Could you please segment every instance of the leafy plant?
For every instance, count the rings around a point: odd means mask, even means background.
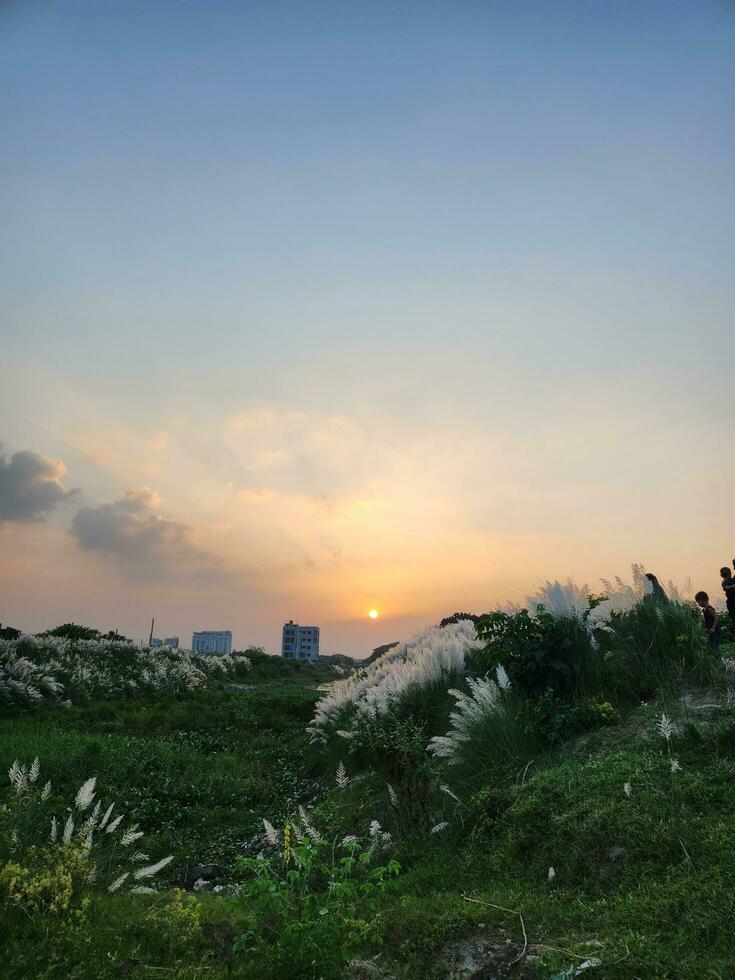
[[[552,746],[575,736],[594,730],[603,726],[617,724],[620,720],[618,712],[609,701],[603,701],[597,697],[586,698],[580,701],[572,702],[558,698],[550,688],[541,697],[528,701],[525,707],[528,733],[543,743]]]
[[[381,943],[381,920],[377,906],[389,883],[401,870],[393,857],[382,864],[377,858],[390,843],[390,836],[374,820],[365,839],[350,836],[333,843],[321,838],[302,811],[302,826],[287,823],[280,834],[266,821],[266,831],[271,845],[278,848],[271,856],[258,859],[240,858],[235,868],[249,877],[238,895],[248,914],[250,928],[235,939],[234,949],[237,953],[261,967],[265,955],[276,976],[341,976],[345,964],[360,953]]]
[[[588,612],[580,618],[576,616],[553,616],[539,604],[533,616],[526,609],[516,613],[492,612],[480,618],[477,624],[478,635],[485,646],[470,657],[470,667],[475,674],[486,674],[502,666],[507,672],[516,692],[523,697],[538,697],[550,688],[557,696],[570,698],[581,693],[593,693],[599,684],[600,676],[599,658],[587,620]]]

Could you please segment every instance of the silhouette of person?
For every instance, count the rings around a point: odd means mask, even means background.
[[[664,604],[668,604],[669,599],[659,582],[656,575],[652,573],[646,573],[645,577],[648,579],[652,587],[652,591],[649,597],[652,600]]]
[[[722,578],[722,588],[725,595],[726,607],[734,628],[735,628],[735,578],[729,567],[725,566],[720,569],[720,574]],[[735,559],[732,564],[735,566]]]
[[[708,636],[708,641],[710,648],[717,649],[720,643],[721,627],[718,616],[716,611],[709,601],[709,597],[707,593],[703,591],[698,591],[695,596],[695,602],[699,605],[702,610],[704,626]]]

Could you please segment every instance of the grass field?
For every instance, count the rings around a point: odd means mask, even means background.
[[[29,915],[7,904],[1,914],[6,975],[15,977],[230,976],[273,978],[390,975],[408,980],[453,976],[446,954],[452,943],[474,944],[492,938],[500,947],[495,976],[570,977],[582,966],[605,978],[727,978],[735,976],[735,953],[731,938],[735,871],[735,718],[723,687],[629,708],[618,722],[540,753],[521,767],[501,766],[480,783],[457,774],[451,785],[449,825],[440,832],[408,824],[400,815],[410,781],[396,783],[397,810],[379,771],[350,778],[340,786],[304,731],[324,684],[336,676],[331,669],[256,658],[248,675],[178,696],[92,702],[69,708],[45,707],[0,719],[0,763],[6,770],[16,758],[29,765],[36,755],[61,807],[88,776],[97,775],[97,792],[144,829],[150,857],[173,854],[154,895],[91,893],[67,915]],[[312,891],[293,908],[301,917],[290,934],[273,912],[272,895],[237,892],[244,875],[236,860],[261,846],[264,817],[277,827],[292,819],[300,803],[332,844],[375,819],[393,834],[392,856],[401,872],[376,888],[360,912],[351,895],[338,907]],[[200,864],[220,865],[220,893],[186,890],[192,868]],[[348,968],[336,952],[341,937],[359,936],[359,955],[373,966]],[[312,897],[330,913],[308,928]],[[674,721],[669,740],[656,731],[662,711]]]

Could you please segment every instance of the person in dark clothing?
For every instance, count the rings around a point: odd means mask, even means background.
[[[726,565],[719,570],[722,577],[722,590],[725,594],[725,604],[727,607],[727,613],[732,621],[733,629],[735,629],[735,577]],[[735,559],[733,559],[733,564],[735,567]]]
[[[658,581],[657,576],[652,573],[646,573],[645,577],[651,583],[652,591],[649,598],[663,604],[668,604],[669,599],[665,591]]]
[[[702,610],[704,627],[708,635],[709,648],[718,649],[720,642],[721,628],[718,615],[716,611],[709,601],[709,597],[707,593],[703,591],[699,591],[695,596],[695,600]]]
[[[735,630],[735,578],[729,567],[721,567],[720,572],[722,579],[722,588],[725,595],[726,607]],[[735,559],[733,563],[735,567]]]

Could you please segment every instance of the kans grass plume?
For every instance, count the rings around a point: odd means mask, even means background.
[[[333,733],[349,739],[352,734],[350,720],[360,713],[376,717],[387,714],[410,692],[448,683],[464,674],[466,656],[480,646],[473,623],[467,619],[443,628],[435,627],[426,630],[407,642],[389,651],[370,665],[331,685],[328,693],[317,704],[314,718],[308,727],[312,741],[325,744]]]

